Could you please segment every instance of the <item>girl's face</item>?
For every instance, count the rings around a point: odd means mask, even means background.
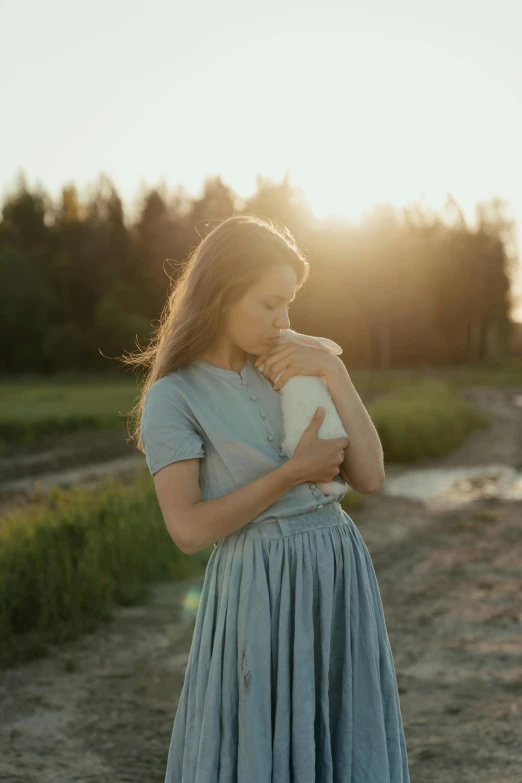
[[[290,327],[288,307],[295,298],[297,279],[294,269],[289,264],[271,269],[248,290],[241,300],[225,310],[226,324],[225,328],[227,336],[232,342],[247,353],[258,355],[264,353],[278,341],[268,339],[278,336],[282,330]]]

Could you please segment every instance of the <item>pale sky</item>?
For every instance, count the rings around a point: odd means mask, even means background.
[[[110,176],[130,212],[141,183],[151,187],[164,181],[171,190],[182,183],[192,195],[200,194],[205,176],[218,174],[241,197],[254,193],[256,174],[280,180],[288,169],[291,184],[303,190],[315,215],[345,214],[353,220],[374,204],[389,201],[400,207],[423,196],[436,209],[450,191],[473,223],[475,201],[497,196],[507,200],[522,237],[522,0],[393,0],[323,0],[314,4],[298,0],[266,0],[262,3],[150,0],[146,3],[100,0],[80,4],[56,0],[0,0],[0,67],[3,74],[0,133],[0,194],[12,188],[17,173],[23,169],[30,186],[40,184],[57,200],[62,186],[73,181],[81,192],[103,172]],[[522,300],[516,316],[522,321]]]

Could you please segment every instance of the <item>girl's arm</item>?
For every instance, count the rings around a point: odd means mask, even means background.
[[[155,491],[168,532],[175,543],[186,554],[191,555],[242,528],[293,487],[305,480],[298,459],[291,458],[279,467],[237,489],[216,498],[202,501],[199,483],[200,459],[194,458],[171,463],[154,474]]]
[[[373,493],[379,489],[385,478],[383,449],[377,431],[354,386],[345,365],[338,356],[330,355],[324,378],[346,433],[351,439],[345,450],[345,459],[339,466],[341,476],[357,493]]]

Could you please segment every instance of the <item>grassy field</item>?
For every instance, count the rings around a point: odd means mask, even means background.
[[[126,430],[126,416],[137,400],[138,390],[134,376],[122,378],[104,379],[67,374],[47,379],[29,376],[19,379],[3,379],[0,385],[0,453],[8,453],[18,445],[35,441],[41,436],[92,430]],[[428,388],[427,381],[443,381],[456,392],[464,385],[505,385],[522,386],[522,364],[518,366],[501,366],[497,368],[472,367],[414,370],[371,371],[352,370],[350,374],[359,393],[370,410],[370,403],[378,395],[396,392],[396,400],[407,388]]]
[[[31,378],[4,380],[0,383],[0,453],[8,453],[14,446],[35,441],[41,436],[92,430],[120,430],[125,433],[128,412],[137,400],[138,390],[133,379],[106,379],[63,376],[50,379]]]
[[[446,381],[424,378],[408,384],[396,382],[390,391],[383,393],[367,406],[370,415],[380,437],[386,462],[414,463],[429,457],[443,457],[455,449],[473,430],[489,426],[487,418],[462,397],[458,390]]]
[[[44,653],[46,641],[59,641],[90,629],[110,615],[113,605],[144,601],[151,581],[181,578],[204,569],[212,548],[190,557],[180,552],[167,534],[149,473],[145,471],[130,487],[113,478],[97,491],[56,489],[39,503],[0,518],[0,637],[3,642],[0,663]],[[420,459],[447,455],[475,429],[487,426],[487,420],[460,395],[460,386],[482,381],[492,385],[522,385],[521,370],[508,370],[499,374],[479,372],[465,376],[451,372],[445,377],[421,373],[385,373],[365,378],[352,378],[365,402],[381,438],[386,462],[413,463]],[[137,391],[130,382],[68,381],[58,382],[13,382],[2,386],[0,436],[9,435],[6,444],[45,432],[63,432],[72,427],[125,427],[125,412],[131,408]],[[348,512],[365,500],[350,490],[341,503]],[[12,414],[8,423],[6,410]]]
[[[203,569],[211,549],[187,557],[177,548],[167,532],[148,471],[144,472],[130,487],[112,478],[95,492],[80,489],[64,490],[57,488],[41,502],[0,518],[0,640],[0,663],[42,654],[46,642],[59,642],[91,629],[109,615],[114,604],[136,604],[146,599],[150,582],[163,579],[182,579]]]
[[[38,504],[0,517],[0,640],[0,666],[45,654],[47,643],[59,643],[91,629],[110,616],[114,605],[135,605],[147,600],[151,583],[162,579],[181,579],[204,571],[212,546],[189,557],[180,551],[169,536],[161,514],[150,475],[146,469],[132,485],[125,485],[116,479],[110,479],[95,493],[81,489],[65,490],[57,488]],[[347,511],[360,505],[361,497],[350,490],[341,503]]]
[[[411,384],[415,384],[427,380],[440,380],[446,382],[453,389],[477,385],[522,387],[522,361],[518,364],[502,365],[490,368],[480,365],[476,366],[470,365],[459,367],[412,369],[404,369],[381,371],[356,370],[350,371],[350,375],[358,391],[362,398],[369,397]]]

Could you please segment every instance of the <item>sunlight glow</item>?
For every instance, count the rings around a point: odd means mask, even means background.
[[[519,227],[522,223],[522,180],[517,165],[522,129],[522,109],[515,69],[492,55],[483,57],[470,41],[447,45],[439,30],[416,32],[406,21],[379,23],[362,9],[359,16],[351,11],[338,26],[327,12],[309,18],[304,11],[299,23],[282,17],[280,26],[272,22],[224,27],[220,36],[215,36],[221,10],[203,38],[200,16],[187,14],[188,35],[170,52],[170,28],[154,32],[155,56],[148,65],[128,42],[113,80],[106,75],[116,60],[108,45],[105,62],[65,74],[64,95],[68,95],[66,111],[82,117],[72,134],[56,140],[57,116],[44,112],[45,90],[30,111],[44,117],[35,136],[30,118],[21,118],[28,101],[19,106],[18,154],[31,177],[38,176],[55,198],[71,176],[81,190],[101,171],[109,174],[127,204],[132,204],[141,184],[168,183],[169,189],[181,185],[192,195],[200,195],[206,177],[218,175],[242,199],[255,192],[257,175],[279,182],[287,172],[292,185],[303,193],[316,218],[335,216],[356,221],[375,204],[389,203],[398,207],[415,202],[424,194],[432,207],[442,206],[449,192],[474,224],[476,203],[497,196],[508,202]],[[68,58],[62,49],[44,44],[49,70],[60,67]],[[89,60],[91,44],[87,35],[81,52],[69,52],[78,61]],[[132,30],[134,46],[140,45],[146,14]],[[27,67],[20,85],[32,88],[35,69]],[[41,46],[38,25],[34,22],[32,44]],[[113,34],[109,24],[103,38],[104,45]],[[69,106],[69,97],[78,95],[76,108]]]
[[[388,203],[400,207],[424,197],[435,210],[443,206],[448,192],[457,200],[470,224],[475,224],[475,203],[497,196],[508,200],[517,223],[522,226],[522,177],[513,177],[513,153],[522,137],[522,104],[508,82],[497,79],[485,65],[453,55],[434,44],[359,34],[354,37],[328,29],[327,36],[304,30],[278,34],[233,49],[175,87],[170,106],[183,106],[191,132],[190,179],[193,192],[199,192],[205,175],[220,172],[225,182],[243,197],[254,191],[256,173],[279,181],[287,171],[292,185],[302,191],[316,218],[335,216],[355,221],[375,204]],[[131,134],[127,158],[133,148],[162,156],[157,166],[166,169],[161,133],[169,134],[174,159],[177,146],[175,123],[162,122],[162,111],[156,106],[155,144],[151,145],[149,127],[138,144]],[[208,123],[195,120],[204,94],[205,116],[224,118],[214,123],[209,135]],[[179,159],[172,163],[172,174],[179,179]]]

